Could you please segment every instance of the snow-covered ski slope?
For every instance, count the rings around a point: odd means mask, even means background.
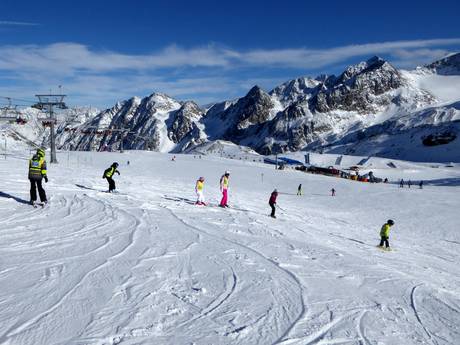
[[[460,343],[460,248],[459,217],[460,167],[431,166],[408,163],[403,169],[387,167],[394,178],[434,180],[433,185],[400,189],[396,184],[369,184],[287,170],[279,171],[264,164],[206,156],[178,155],[174,162],[170,155],[147,152],[107,153],[74,152],[58,154],[60,163],[49,167],[50,182],[45,185],[51,203],[42,209],[28,206],[27,156],[8,157],[0,163],[0,345],[161,344],[183,345],[232,344],[278,344],[287,345],[328,344],[405,345],[416,344],[453,345]],[[119,161],[121,176],[115,177],[120,194],[116,195],[105,193],[107,186],[101,172],[114,161]],[[216,207],[219,197],[218,183],[221,173],[230,169],[230,210]],[[380,227],[389,217],[396,221],[389,239],[395,251],[385,252],[377,249]],[[194,183],[199,176],[205,176],[205,194],[212,206],[195,206]],[[276,220],[269,217],[268,197],[275,186],[280,192]],[[299,182],[303,184],[304,196],[295,196]],[[329,192],[333,186],[337,190],[335,198]],[[380,176],[386,171],[382,162]]]

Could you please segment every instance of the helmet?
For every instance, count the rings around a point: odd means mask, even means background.
[[[224,174],[225,175],[229,175],[230,173],[230,171],[226,170]]]
[[[115,162],[111,165],[114,167],[118,167],[120,165],[116,162]]]
[[[200,182],[201,181],[204,181],[204,177],[199,177]]]
[[[39,156],[44,157],[45,155],[45,150],[42,148],[38,148],[36,154]]]
[[[390,225],[394,225],[394,221],[390,219],[391,220],[389,220],[386,222]]]
[[[273,192],[277,193],[278,192],[277,189],[273,189],[275,190]]]

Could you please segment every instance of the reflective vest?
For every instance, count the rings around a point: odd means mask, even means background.
[[[203,191],[204,186],[204,182],[199,180],[198,180],[196,184],[196,190],[199,191]]]
[[[34,155],[29,161],[29,172],[28,177],[31,178],[40,179],[47,174],[46,162],[43,156]]]
[[[116,168],[115,167],[111,167],[111,168],[106,169],[104,175],[106,177],[112,177],[114,174],[116,170]]]

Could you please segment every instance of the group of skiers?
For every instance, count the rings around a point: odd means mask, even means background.
[[[40,147],[29,161],[29,170],[28,177],[30,181],[30,203],[36,208],[37,192],[37,188],[42,205],[47,203],[47,197],[42,185],[43,178],[47,184],[48,180],[45,156],[45,150]],[[229,207],[228,202],[228,195],[230,172],[226,170],[220,179],[220,189],[222,196],[219,206],[225,208]],[[104,171],[102,178],[106,179],[109,185],[109,193],[115,192],[116,186],[113,177],[116,174],[121,175],[117,168],[120,165],[115,161],[111,166]],[[380,233],[381,240],[378,247],[383,249],[390,250],[389,239],[390,228],[394,225],[394,221],[390,219],[382,226]],[[204,196],[204,177],[199,177],[195,185],[195,190],[197,197],[196,205],[207,206]],[[271,209],[270,217],[275,218],[278,193],[277,189],[274,189],[270,196],[268,203]],[[302,195],[302,184],[298,184],[297,195]],[[332,196],[335,196],[335,188],[331,189]],[[400,187],[404,187],[404,182],[401,178]],[[420,181],[419,187],[423,188],[423,181]],[[409,179],[408,185],[410,189],[411,182]],[[174,155],[173,160],[176,160]],[[127,164],[129,165],[129,160]]]
[[[39,148],[29,161],[28,178],[30,182],[30,204],[36,207],[37,205],[37,190],[38,188],[38,193],[42,206],[48,203],[47,196],[42,184],[43,179],[46,183],[48,182],[47,169],[45,155],[45,149]],[[116,188],[115,181],[113,180],[113,176],[116,172],[120,176],[120,172],[116,168],[120,165],[115,161],[109,168],[104,171],[102,178],[106,179],[109,185],[109,193],[113,192]]]
[[[400,188],[403,188],[405,183],[407,184],[408,188],[411,188],[412,183],[413,184],[411,180],[408,180],[406,183],[403,178],[402,180],[401,178],[399,185]],[[424,184],[422,180],[418,183],[420,189],[423,189],[423,184]]]
[[[220,181],[220,189],[222,196],[219,206],[224,208],[229,207],[228,202],[228,194],[229,184],[230,172],[225,170],[225,173],[221,176]],[[197,197],[196,205],[201,205],[206,206],[207,204],[204,197],[204,181],[205,181],[204,177],[200,177],[196,182],[195,186],[195,190]]]

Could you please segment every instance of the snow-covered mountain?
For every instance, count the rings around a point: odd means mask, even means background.
[[[442,59],[434,62],[424,67],[434,72],[441,75],[460,75],[460,54],[458,53],[456,54],[451,54]]]
[[[79,127],[61,146],[66,149],[79,150],[117,150],[121,146],[126,149],[149,149],[157,151],[166,152],[177,150],[181,151],[192,145],[201,144],[205,139],[199,123],[204,113],[195,102],[180,102],[164,94],[156,93],[142,99],[134,97],[126,101],[117,103],[114,107],[103,111],[96,116]]]
[[[378,57],[348,67],[339,75],[322,75],[315,78],[301,77],[284,83],[267,92],[255,85],[244,97],[215,104],[204,110],[192,101],[182,102],[158,92],[144,98],[131,98],[88,118],[83,124],[75,126],[63,125],[58,128],[58,146],[63,149],[84,150],[147,149],[164,152],[178,152],[189,151],[204,143],[217,140],[226,140],[240,146],[246,146],[262,154],[292,152],[307,149],[325,152],[329,150],[386,155],[397,159],[405,151],[403,158],[417,160],[431,160],[432,154],[423,154],[428,150],[434,151],[423,139],[427,136],[439,136],[447,127],[455,138],[450,142],[434,141],[440,145],[435,151],[448,152],[442,157],[456,161],[460,160],[452,147],[458,144],[458,117],[447,115],[456,112],[460,96],[460,53],[450,55],[440,60],[411,71],[399,70],[386,61]],[[407,149],[407,140],[399,141],[400,135],[410,135],[412,143],[418,145],[413,155]],[[377,149],[375,140],[364,140],[371,135],[376,140],[376,131],[381,140]],[[381,146],[391,141],[392,149]],[[383,139],[383,135],[393,138],[389,141]]]

